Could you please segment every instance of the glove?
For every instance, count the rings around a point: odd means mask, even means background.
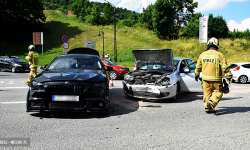
[[[195,81],[199,82],[198,81],[199,77],[198,75],[196,76],[195,77]]]
[[[232,78],[228,78],[226,79],[230,82],[228,83],[231,84],[233,80]]]

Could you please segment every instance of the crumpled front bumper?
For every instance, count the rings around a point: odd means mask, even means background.
[[[133,85],[129,84],[124,81],[123,80],[123,85],[124,93],[129,96],[132,97],[143,99],[152,100],[157,100],[173,98],[176,94],[177,84],[170,85],[166,86],[162,86],[148,85]]]

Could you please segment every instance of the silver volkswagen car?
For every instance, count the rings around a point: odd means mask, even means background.
[[[168,99],[177,100],[178,96],[181,92],[202,92],[201,83],[200,81],[196,82],[194,79],[194,74],[196,63],[192,59],[186,58],[174,58],[173,53],[171,49],[159,49],[155,50],[133,50],[133,54],[135,62],[136,67],[134,71],[125,74],[123,84],[124,93],[129,97],[133,97],[142,99],[147,100],[155,100]]]

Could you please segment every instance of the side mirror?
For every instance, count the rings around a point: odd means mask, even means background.
[[[105,66],[105,70],[108,71],[113,71],[113,67],[107,66]]]
[[[189,68],[184,68],[184,72],[187,73],[189,73],[190,72]]]
[[[47,70],[47,65],[44,65],[39,68],[42,70]]]

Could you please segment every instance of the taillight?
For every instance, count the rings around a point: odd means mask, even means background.
[[[235,68],[234,71],[239,71],[240,70],[240,66],[239,66]]]

